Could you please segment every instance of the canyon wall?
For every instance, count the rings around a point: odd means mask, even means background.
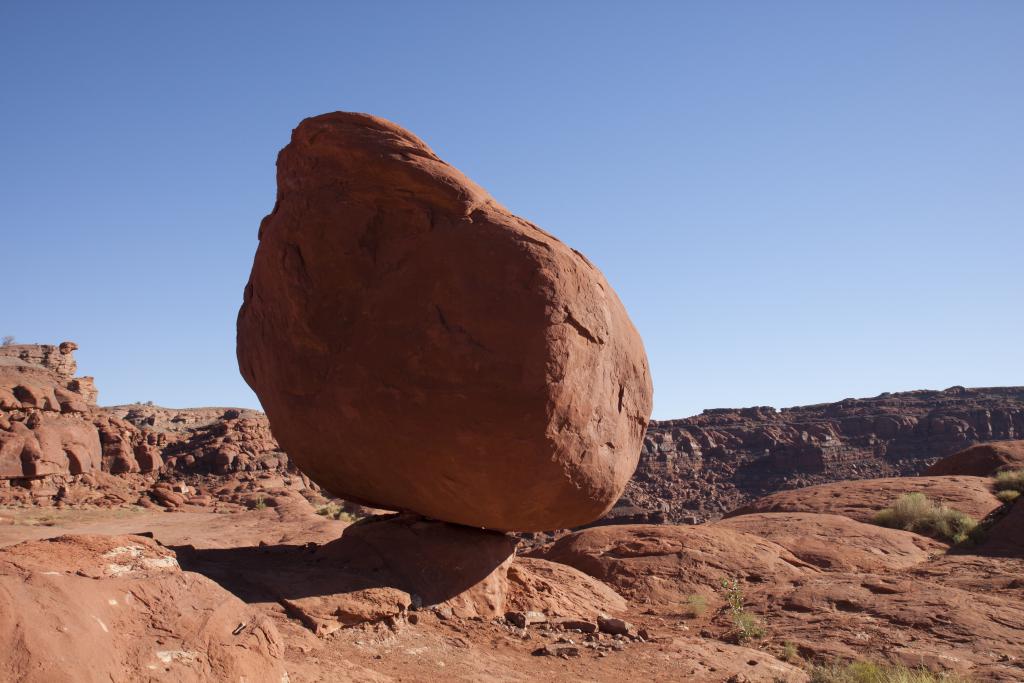
[[[770,407],[707,410],[691,418],[650,422],[637,472],[611,518],[701,523],[773,491],[841,480],[921,474],[933,462],[977,442],[1024,438],[1024,387],[975,388],[954,387],[941,391],[915,391],[777,410]]]
[[[255,470],[285,470],[290,464],[271,434],[268,420],[260,411],[229,408],[170,409],[140,404],[105,408],[96,405],[96,390],[91,377],[75,377],[74,342],[65,342],[59,345],[0,345],[0,500],[29,499],[41,503],[58,502],[67,483],[101,473],[120,476],[156,476],[168,470],[189,473],[220,473]]]

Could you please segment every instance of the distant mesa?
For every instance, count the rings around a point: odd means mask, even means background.
[[[643,344],[618,297],[599,270],[579,252],[498,204],[487,192],[438,157],[419,138],[392,123],[369,115],[337,112],[303,120],[278,158],[278,202],[260,226],[260,242],[238,320],[238,360],[243,375],[259,396],[281,445],[304,472],[333,494],[380,508],[414,512],[434,519],[497,530],[547,530],[583,524],[602,516],[618,499],[635,468],[652,407],[652,383]]]

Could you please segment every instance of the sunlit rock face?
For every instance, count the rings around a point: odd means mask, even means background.
[[[238,320],[238,357],[242,374],[259,396],[281,445],[308,476],[338,496],[383,508],[413,511],[438,520],[503,530],[543,530],[580,525],[602,516],[615,502],[635,468],[652,405],[651,378],[642,342],[614,291],[594,264],[547,232],[509,212],[455,168],[442,161],[418,138],[392,123],[367,115],[335,112],[302,121],[278,159],[278,202],[260,227],[260,242]]]

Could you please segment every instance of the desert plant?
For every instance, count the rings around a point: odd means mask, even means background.
[[[1017,490],[1007,489],[1005,490],[1001,490],[996,493],[996,497],[1003,503],[1011,503],[1021,496],[1021,492]]]
[[[997,492],[1006,491],[1015,491],[1019,493],[1024,493],[1024,470],[1008,470],[999,472],[995,476],[995,487]]]
[[[255,509],[260,510],[266,509],[267,505],[264,497],[262,495],[257,497],[254,505]]]
[[[763,638],[766,634],[764,626],[756,616],[745,611],[734,615],[734,624],[737,629],[737,635],[740,642],[745,642],[753,639],[758,640]]]
[[[15,337],[10,335],[2,336],[2,340],[0,340],[0,346],[9,346],[13,345],[15,341]]]
[[[707,611],[707,600],[703,595],[697,594],[693,594],[688,596],[686,601],[687,603],[688,614],[692,617],[700,617]]]
[[[737,634],[737,639],[742,643],[752,639],[759,639],[764,637],[765,629],[758,618],[745,610],[744,597],[738,578],[733,578],[732,580],[722,579],[721,583]]]
[[[793,643],[789,641],[785,641],[783,644],[783,650],[780,659],[789,663],[794,664],[800,661],[799,651],[797,646]]]
[[[906,530],[958,543],[965,541],[978,523],[975,519],[963,512],[934,503],[921,493],[916,492],[903,495],[890,507],[882,510],[876,514],[873,521],[881,526]]]
[[[969,683],[969,679],[950,673],[934,673],[924,668],[911,668],[897,664],[882,664],[861,661],[839,664],[817,665],[811,672],[811,683]]]
[[[325,516],[329,518],[345,522],[354,522],[358,520],[358,517],[346,511],[336,504],[332,503],[319,507],[316,512],[318,515]]]

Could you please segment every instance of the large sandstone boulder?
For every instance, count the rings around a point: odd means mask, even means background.
[[[392,123],[363,114],[333,113],[302,121],[278,159],[278,202],[260,227],[260,242],[238,321],[238,356],[241,373],[260,398],[282,447],[311,478],[336,495],[377,507],[413,511],[435,519],[502,530],[542,530],[580,525],[602,516],[618,498],[636,466],[652,403],[651,379],[642,342],[614,291],[593,263],[546,232],[509,212],[459,171],[442,161],[418,138]]]

